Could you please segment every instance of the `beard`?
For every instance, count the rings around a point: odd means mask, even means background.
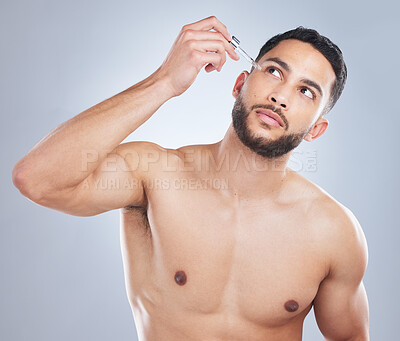
[[[255,136],[255,134],[250,131],[247,122],[248,117],[251,111],[257,108],[263,108],[272,110],[282,118],[285,126],[285,130],[288,130],[289,125],[286,119],[282,114],[279,108],[278,109],[271,105],[256,105],[252,106],[251,110],[247,111],[242,99],[240,92],[232,110],[232,121],[234,129],[241,142],[251,150],[263,157],[269,159],[273,159],[278,158],[288,153],[299,145],[310,129],[297,133],[286,134],[274,140],[260,136]],[[267,129],[272,129],[266,123],[262,125]]]

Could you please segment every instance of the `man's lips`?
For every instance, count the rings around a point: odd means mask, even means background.
[[[262,116],[260,118],[267,123],[277,126],[284,126],[284,124],[280,116],[271,110],[267,109],[258,109],[257,108],[256,113]]]

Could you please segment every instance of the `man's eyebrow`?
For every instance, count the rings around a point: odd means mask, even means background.
[[[321,87],[315,82],[311,80],[307,79],[301,79],[300,82],[306,84],[311,87],[315,88],[319,93],[321,97],[323,96],[323,92]]]
[[[278,64],[284,69],[288,72],[292,71],[291,70],[288,64],[283,61],[279,58],[275,57],[270,57],[262,62],[261,64],[263,64],[268,61],[272,61]]]
[[[260,64],[264,64],[265,62],[272,61],[278,64],[279,65],[288,72],[291,72],[291,68],[290,67],[287,63],[283,61],[279,58],[275,57],[271,57],[266,59]],[[319,92],[320,96],[323,96],[323,92],[321,86],[317,83],[311,80],[307,79],[302,79],[299,81],[309,86],[314,88]]]

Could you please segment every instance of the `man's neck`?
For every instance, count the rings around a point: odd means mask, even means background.
[[[222,141],[216,143],[216,164],[220,166],[217,176],[228,180],[228,191],[231,195],[241,199],[265,199],[269,197],[272,199],[280,194],[283,185],[287,176],[287,166],[290,156],[290,152],[278,158],[272,159],[264,158],[251,150],[240,141],[231,123]]]

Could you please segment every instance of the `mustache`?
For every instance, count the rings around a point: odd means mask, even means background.
[[[261,104],[257,104],[250,107],[251,111],[257,109],[261,108],[263,109],[267,109],[272,111],[278,115],[279,115],[283,122],[284,122],[286,129],[288,128],[288,122],[282,111],[279,107],[276,107],[271,104],[264,104],[266,105]]]

